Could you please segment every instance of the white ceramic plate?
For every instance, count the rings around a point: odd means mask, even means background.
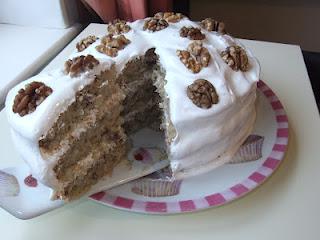
[[[250,161],[234,164],[227,164],[202,175],[182,180],[181,182],[173,182],[169,183],[161,180],[150,181],[150,179],[138,180],[127,183],[109,190],[97,193],[91,196],[90,199],[105,205],[119,209],[135,212],[151,214],[169,214],[187,212],[191,212],[222,205],[239,198],[248,193],[263,183],[277,168],[283,159],[288,143],[288,119],[284,109],[279,100],[270,88],[263,82],[259,80],[258,87],[258,95],[257,118],[253,134],[260,136],[258,142],[253,143],[251,151],[255,151],[257,147],[261,146],[261,139],[263,139],[260,158],[254,161]],[[138,160],[141,160],[139,155]]]
[[[0,170],[0,206],[7,211],[18,218],[27,219],[35,217],[55,209],[64,205],[64,201],[59,200],[51,201],[50,196],[52,190],[39,182],[31,175],[29,167],[21,161],[17,167],[13,167]],[[94,193],[117,186],[149,174],[165,167],[170,163],[165,158],[161,149],[162,137],[159,133],[147,129],[143,129],[132,136],[131,136],[133,147],[128,156],[128,160],[124,159],[116,166],[111,175],[106,176],[93,186],[87,196]],[[19,158],[11,141],[10,134],[8,130],[9,126],[4,117],[0,123],[0,132],[5,134],[0,135],[0,141],[5,142],[4,156],[15,162],[19,162]],[[140,150],[141,146],[148,151],[148,161],[133,161],[129,158],[134,153]],[[1,120],[4,113],[3,111],[1,114]],[[151,146],[159,146],[157,149]]]
[[[116,208],[130,211],[155,214],[166,214],[186,212],[190,212],[225,204],[246,194],[266,180],[277,168],[284,156],[288,142],[288,120],[282,105],[269,87],[261,81],[258,84],[258,96],[257,119],[253,134],[260,136],[258,145],[263,143],[259,160],[242,163],[224,165],[208,173],[180,181],[166,182],[156,181],[152,183],[145,183],[143,179],[133,180],[151,173],[168,165],[168,161],[163,159],[158,150],[151,146],[159,146],[159,136],[154,132],[145,129],[133,136],[134,149],[129,153],[128,158],[132,163],[128,165],[124,160],[114,171],[112,176],[108,176],[93,187],[92,193],[106,189],[110,190],[94,193],[89,198],[100,203]],[[31,176],[28,168],[25,164],[2,170],[17,180],[9,191],[9,195],[1,196],[0,190],[0,206],[18,218],[26,219],[34,217],[64,205],[64,201],[51,201],[49,197],[51,190]],[[0,142],[6,147],[5,152],[12,160],[18,158],[9,137],[8,124],[2,115],[0,127],[1,131]],[[6,176],[0,174],[0,188]],[[258,142],[253,142],[255,148]],[[154,197],[149,197],[151,192]],[[253,147],[249,143],[249,148]]]

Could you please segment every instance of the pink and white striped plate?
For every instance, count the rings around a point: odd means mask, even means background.
[[[234,164],[227,164],[205,174],[183,180],[178,191],[170,196],[150,197],[138,194],[134,191],[132,182],[127,183],[109,190],[97,193],[91,196],[90,199],[102,204],[119,209],[150,214],[170,214],[196,211],[212,207],[221,206],[245,195],[263,183],[276,170],[283,159],[287,148],[289,131],[288,126],[288,119],[282,104],[274,93],[263,81],[258,81],[258,96],[257,119],[253,134],[264,137],[262,149],[262,157],[258,160]]]

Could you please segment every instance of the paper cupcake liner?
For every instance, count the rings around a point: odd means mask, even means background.
[[[16,177],[12,175],[2,171],[0,171],[0,197],[3,197],[16,196],[19,194],[20,188],[18,181]]]
[[[156,197],[171,196],[179,194],[181,184],[182,180],[169,180],[157,179],[143,178],[132,182],[132,186],[131,190],[135,193],[141,195],[151,197]]]
[[[239,163],[257,160],[262,157],[262,149],[264,138],[264,137],[256,135],[250,135],[246,140],[241,146],[235,155],[229,163]]]

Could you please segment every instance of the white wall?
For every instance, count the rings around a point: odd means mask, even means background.
[[[78,11],[76,3],[76,0],[0,0],[0,23],[6,23],[18,25],[29,26],[33,26],[55,28],[66,28],[73,24],[77,21],[78,15]]]
[[[200,20],[206,17],[213,17],[226,23],[228,31],[236,37],[295,44],[300,45],[303,50],[320,52],[320,0],[278,0],[238,0],[190,0],[190,14],[192,19]]]

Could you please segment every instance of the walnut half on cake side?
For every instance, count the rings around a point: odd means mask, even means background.
[[[14,102],[12,109],[14,113],[18,113],[21,117],[25,115],[29,114],[35,111],[38,106],[51,94],[53,90],[49,87],[44,84],[45,83],[33,81],[25,86],[25,88],[21,88],[18,93],[15,97]]]

